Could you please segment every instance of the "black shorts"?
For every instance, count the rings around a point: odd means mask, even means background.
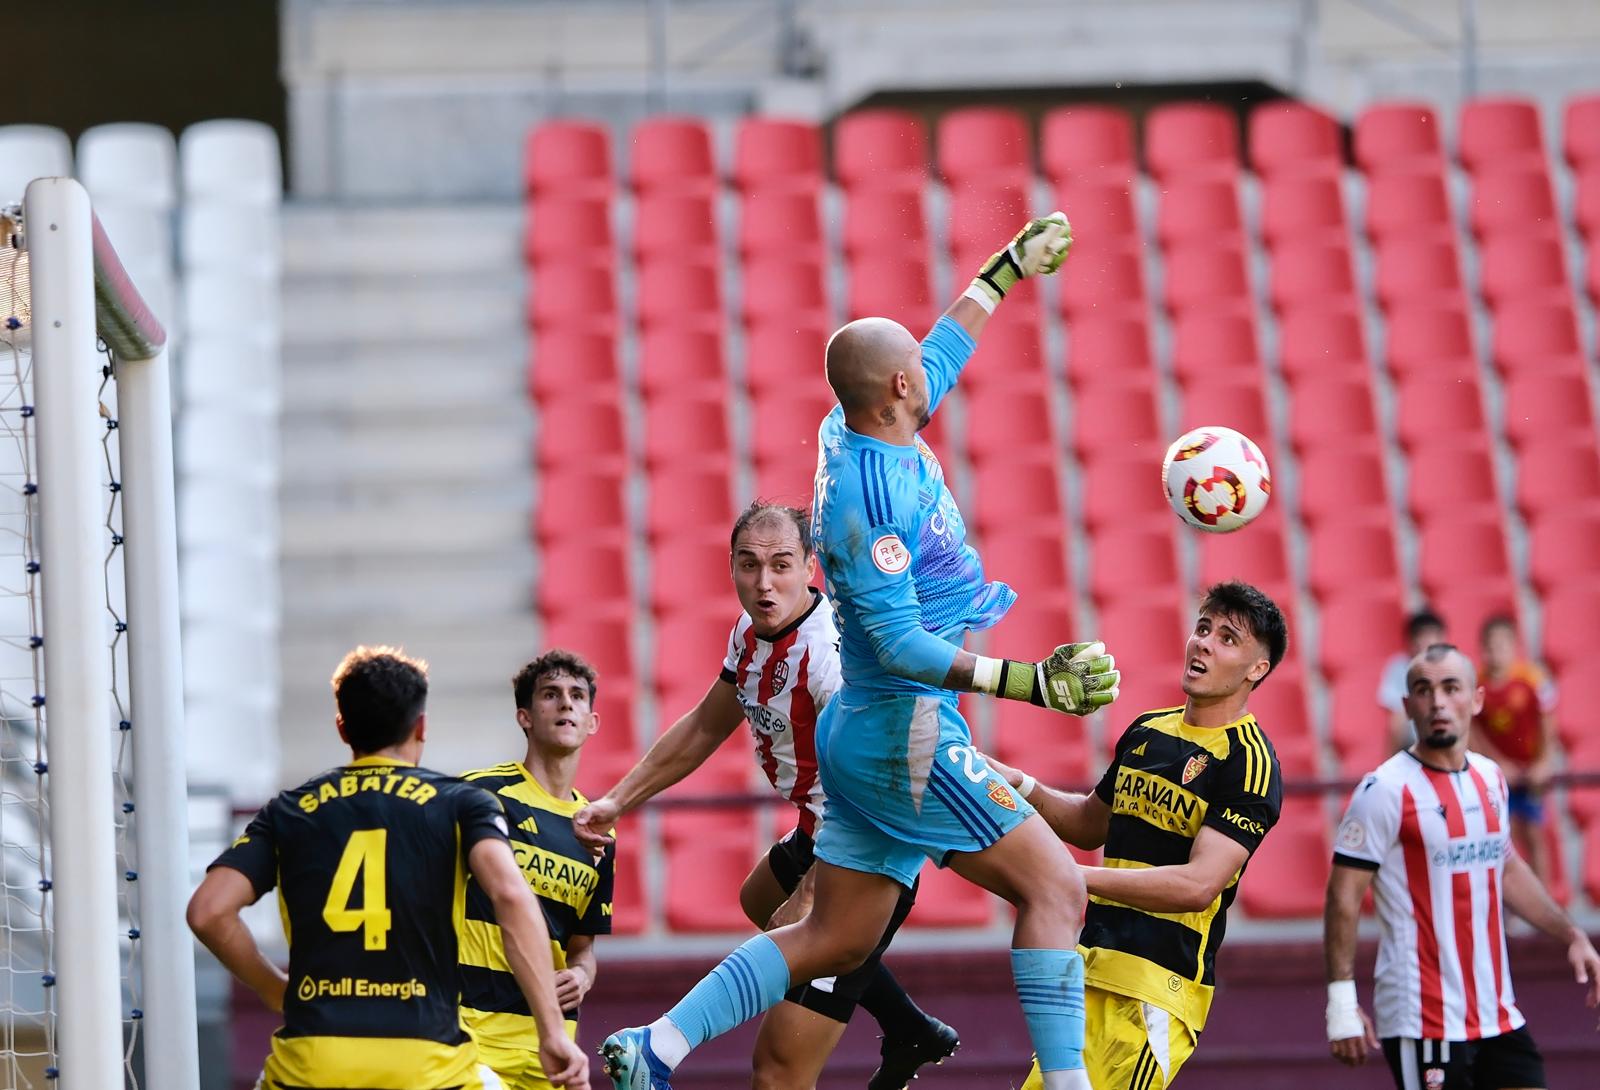
[[[868,984],[878,971],[883,954],[913,908],[917,886],[907,889],[903,887],[893,915],[878,944],[865,962],[852,972],[837,977],[814,980],[791,989],[784,998],[840,1023],[848,1023]],[[772,873],[785,892],[792,894],[814,862],[814,842],[810,835],[797,828],[770,849],[767,858]]]
[[[1510,1088],[1539,1088],[1548,1086],[1541,1054],[1527,1028],[1524,1026],[1508,1033],[1466,1042],[1384,1038],[1381,1043],[1398,1088],[1402,1090],[1506,1090]]]

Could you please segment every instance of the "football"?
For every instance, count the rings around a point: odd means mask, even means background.
[[[1167,451],[1162,469],[1164,491],[1174,510],[1183,521],[1199,530],[1215,533],[1233,532],[1247,525],[1265,509],[1271,492],[1270,470],[1263,453],[1251,439],[1232,429],[1220,426],[1197,427],[1178,438]]]

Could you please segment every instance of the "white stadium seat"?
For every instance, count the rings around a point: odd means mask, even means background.
[[[53,127],[33,125],[0,126],[0,204],[21,202],[28,183],[39,177],[72,175],[72,150],[70,141],[64,132]]]
[[[170,131],[161,126],[137,123],[99,125],[85,131],[78,141],[79,178],[89,190],[98,210],[108,202],[170,212],[177,202],[176,142]]]
[[[215,120],[192,125],[183,132],[179,142],[184,197],[186,202],[215,200],[240,203],[275,204],[282,200],[282,178],[278,142],[272,129],[263,123],[235,120]]]

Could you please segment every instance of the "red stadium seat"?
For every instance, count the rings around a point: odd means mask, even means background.
[[[1132,120],[1126,112],[1115,107],[1099,105],[1076,105],[1053,108],[1044,116],[1041,132],[1041,160],[1045,175],[1052,180],[1105,177],[1123,180],[1131,178],[1135,171],[1135,150]]]
[[[1419,575],[1422,586],[1432,599],[1441,603],[1461,590],[1508,586],[1511,568],[1503,527],[1498,515],[1458,514],[1454,517],[1437,517],[1423,526],[1419,535]],[[1453,624],[1463,628],[1460,617],[1446,610]]]
[[[646,531],[654,539],[694,533],[703,527],[729,525],[733,520],[732,491],[728,467],[720,464],[691,463],[683,466],[664,465],[649,474]]]
[[[1295,308],[1320,304],[1332,299],[1354,298],[1359,290],[1348,245],[1343,241],[1312,241],[1288,242],[1276,246],[1271,257],[1270,299],[1275,309],[1282,312]]]
[[[1013,460],[1008,455],[1019,449],[1040,449],[1053,452],[1057,445],[1049,401],[1042,397],[1018,397],[1015,390],[996,386],[984,390],[975,390],[968,395],[966,405],[968,452],[973,461],[981,463],[997,460]]]
[[[1593,306],[1600,307],[1600,238],[1589,243],[1585,266],[1584,288]]]
[[[1251,857],[1246,874],[1239,884],[1239,902],[1249,916],[1263,919],[1278,918],[1315,917],[1322,912],[1331,850],[1326,821],[1320,799],[1291,796],[1283,801],[1278,822]]]
[[[1102,246],[1076,245],[1071,258],[1061,273],[1061,299],[1064,312],[1075,322],[1086,315],[1110,316],[1134,313],[1142,316],[1145,296],[1141,251],[1138,246],[1107,244]]]
[[[1144,136],[1145,160],[1151,173],[1163,181],[1179,175],[1206,172],[1231,174],[1237,171],[1240,159],[1238,122],[1233,112],[1219,105],[1199,102],[1182,102],[1155,107],[1146,117]]]
[[[663,397],[648,402],[645,407],[645,434],[644,453],[646,464],[652,469],[669,466],[697,457],[713,460],[725,460],[732,449],[724,396],[691,396],[687,397]]]
[[[1589,94],[1572,98],[1567,102],[1563,114],[1563,149],[1567,160],[1575,170],[1582,172],[1600,161],[1600,94]]]
[[[640,266],[637,271],[636,311],[640,329],[646,333],[656,328],[720,328],[722,313],[719,267],[711,262],[690,264],[662,261]]]
[[[1559,230],[1559,215],[1549,175],[1541,166],[1529,169],[1500,169],[1480,174],[1474,179],[1470,221],[1474,232],[1485,238],[1501,233],[1537,232],[1541,230]]]
[[[1329,521],[1319,526],[1309,539],[1308,586],[1319,601],[1335,598],[1350,588],[1399,585],[1399,573],[1395,538],[1391,521],[1386,512],[1373,516]]]
[[[1430,445],[1449,444],[1453,441],[1487,441],[1488,433],[1481,390],[1475,374],[1448,370],[1441,373],[1430,370],[1410,373],[1397,385],[1396,429],[1401,444],[1409,449]]]
[[[1558,514],[1573,507],[1600,507],[1600,454],[1593,429],[1545,434],[1528,437],[1517,453],[1516,498],[1518,508],[1526,519],[1536,519],[1547,513]]]
[[[1395,753],[1395,747],[1391,737],[1387,712],[1376,702],[1377,674],[1375,669],[1371,676],[1353,676],[1342,679],[1333,691],[1330,738],[1337,755],[1341,776],[1353,779],[1363,777]]]
[[[1336,174],[1343,165],[1343,139],[1339,124],[1331,116],[1305,104],[1287,99],[1259,105],[1252,109],[1247,122],[1247,132],[1250,160],[1257,173],[1269,179],[1285,173],[1324,172]]]
[[[631,680],[634,676],[631,645],[633,629],[631,618],[625,615],[592,616],[576,613],[553,618],[544,625],[541,634],[543,647],[571,649],[582,655],[600,674],[598,692],[624,694],[617,697],[623,707],[628,703]],[[611,753],[636,753],[636,741],[622,720],[614,724],[608,720],[603,722],[602,729],[584,748],[587,756],[591,747]]]
[[[1595,426],[1589,385],[1582,370],[1568,372],[1513,374],[1504,383],[1503,421],[1507,437],[1515,445],[1537,442],[1545,436],[1572,431],[1586,431],[1592,434]]]
[[[1281,520],[1273,521],[1268,515],[1258,519],[1250,528],[1250,533],[1216,534],[1202,534],[1198,543],[1197,587],[1203,588],[1217,582],[1238,579],[1260,585],[1289,583],[1291,576]]]
[[[742,322],[749,327],[765,324],[788,324],[797,328],[814,324],[831,325],[831,314],[824,271],[821,265],[805,261],[792,261],[782,257],[765,257],[752,260],[745,265],[740,283]]]
[[[962,371],[961,386],[969,393],[987,392],[1003,385],[1015,391],[1019,383],[1034,383],[1043,391],[1052,380],[1046,369],[1040,324],[1024,310],[1014,313],[1001,312],[986,325],[972,358]]]
[[[1500,578],[1486,577],[1462,578],[1449,585],[1423,583],[1424,589],[1432,594],[1434,602],[1443,617],[1447,617],[1454,630],[1469,633],[1478,633],[1486,619],[1495,616],[1508,616],[1517,619],[1517,586],[1509,576]]]
[[[1503,166],[1510,160],[1521,157],[1543,160],[1544,152],[1537,106],[1530,99],[1507,98],[1481,98],[1468,102],[1461,111],[1458,145],[1460,160],[1474,173]]]
[[[872,188],[920,189],[928,176],[928,154],[925,125],[915,114],[891,109],[870,109],[848,113],[834,126],[834,168],[841,186],[850,191]]]
[[[1407,460],[1407,506],[1414,519],[1423,524],[1439,519],[1450,521],[1471,512],[1497,509],[1496,477],[1493,459],[1486,435],[1452,437],[1414,449]]]
[[[996,461],[980,464],[972,474],[974,497],[964,508],[979,531],[986,536],[994,536],[1016,525],[1018,510],[1025,510],[1034,518],[1055,520],[1060,525],[1062,509],[1060,472],[1056,461],[1050,457],[1048,449],[1038,448],[1033,458],[1020,451],[1011,456],[1016,460]]]
[[[813,391],[822,380],[827,336],[831,331],[825,323],[799,324],[789,321],[775,321],[756,325],[746,330],[744,337],[744,374],[752,397],[761,398],[769,394],[798,390]]]
[[[573,392],[594,392],[601,396],[614,396],[621,382],[614,338],[606,332],[572,329],[551,329],[540,333],[535,339],[529,382],[530,393],[539,402]]]
[[[1442,237],[1407,237],[1386,241],[1376,248],[1377,268],[1376,287],[1379,300],[1386,310],[1401,304],[1430,303],[1453,305],[1462,298],[1463,284],[1457,251],[1453,240]]]
[[[1261,440],[1271,433],[1264,393],[1264,376],[1257,368],[1237,368],[1184,376],[1183,397],[1179,419],[1180,433],[1206,425],[1221,425]]]
[[[1035,596],[1069,593],[1071,584],[1066,557],[1066,527],[1059,519],[1041,518],[1040,522],[1006,526],[1004,532],[987,535],[982,543],[981,553],[986,578],[1003,581],[1015,588],[1030,600]]]
[[[1296,450],[1327,444],[1333,437],[1346,436],[1359,440],[1378,437],[1378,425],[1371,386],[1361,362],[1357,360],[1355,365],[1345,369],[1331,370],[1327,376],[1305,377],[1294,383],[1290,405],[1289,436]]]
[[[721,338],[716,330],[657,327],[641,337],[638,378],[645,397],[650,400],[663,395],[670,396],[690,388],[720,387],[726,380]]]
[[[656,615],[706,615],[706,600],[722,600],[726,598],[730,582],[728,543],[725,531],[720,527],[701,527],[699,535],[677,536],[655,542],[650,549],[650,605]],[[672,640],[657,640],[658,656],[664,645],[680,646],[692,643],[684,633],[678,633]],[[710,650],[712,645],[709,633],[714,626],[707,621],[701,624],[702,635],[696,644]],[[709,684],[709,675],[703,684]]]
[[[654,633],[653,688],[659,697],[658,730],[665,733],[673,721],[698,702],[719,674],[727,652],[736,613],[698,603],[680,603],[656,620]],[[750,762],[744,753],[728,753],[730,760],[713,770],[709,785],[698,775],[683,788],[686,792],[742,789],[750,781]],[[729,584],[727,546],[725,537],[720,541],[721,583]],[[667,554],[658,549],[652,553],[652,566],[659,568]],[[699,552],[695,552],[695,570],[700,570]],[[724,750],[736,750],[743,747],[728,745]]]
[[[1080,460],[1090,461],[1116,454],[1132,444],[1141,444],[1152,454],[1162,447],[1165,433],[1154,388],[1150,386],[1102,383],[1082,388],[1073,401],[1073,447]],[[1156,479],[1152,471],[1151,484]]]
[[[797,448],[778,456],[770,457],[756,464],[755,473],[755,495],[765,500],[808,509],[812,502],[814,481],[817,463],[814,455],[807,455]],[[818,578],[813,584],[821,586],[820,570]]]
[[[1579,229],[1593,246],[1595,238],[1600,237],[1600,162],[1588,167],[1586,172],[1578,176],[1574,198],[1574,218]]]
[[[754,255],[784,255],[790,258],[821,263],[826,255],[816,192],[811,190],[771,189],[747,192],[740,203],[738,246],[741,256],[747,260]]]
[[[1352,305],[1303,306],[1279,316],[1278,343],[1280,365],[1291,383],[1317,378],[1365,363],[1367,352],[1361,309]]]
[[[1425,303],[1393,307],[1387,315],[1385,343],[1389,369],[1398,375],[1429,368],[1441,362],[1475,358],[1476,353],[1471,320],[1460,304],[1440,305]]]
[[[950,194],[948,227],[946,237],[950,250],[979,249],[992,253],[1006,243],[1029,218],[1032,210],[1031,196],[1023,184],[989,184],[980,178],[951,188]]]
[[[1105,380],[1121,384],[1130,376],[1140,381],[1155,378],[1148,325],[1141,314],[1104,315],[1086,314],[1069,324],[1070,344],[1068,378],[1074,386],[1093,385]]]
[[[845,206],[843,241],[846,257],[853,261],[859,257],[890,252],[901,254],[908,252],[923,260],[927,259],[927,228],[922,189],[863,188],[849,193]]]
[[[1529,571],[1530,579],[1542,597],[1552,597],[1560,593],[1563,585],[1584,577],[1600,584],[1600,567],[1594,560],[1600,553],[1600,513],[1591,507],[1587,509],[1550,511],[1532,526]]]
[[[559,466],[580,466],[596,470],[619,469],[626,464],[628,440],[621,410],[616,400],[588,397],[580,390],[541,404],[535,436],[535,447],[539,469],[547,472]]]
[[[835,403],[826,385],[820,381],[821,363],[815,366],[819,380],[804,390],[763,397],[753,400],[750,427],[750,449],[757,463],[779,462],[785,465],[800,464],[806,467],[805,487],[809,496],[810,476],[816,467],[817,455],[816,442],[820,423]]]
[[[938,313],[933,302],[929,267],[917,259],[908,260],[904,255],[885,253],[857,258],[849,267],[848,317],[882,316],[897,320],[919,338],[932,326]]]
[[[639,122],[632,131],[628,177],[633,188],[641,193],[669,190],[679,190],[706,193],[715,191],[717,183],[710,133],[706,123],[698,118],[659,116]]]
[[[1023,595],[1016,604],[988,635],[987,654],[1020,659],[1037,658],[1039,647],[1052,647],[1076,638],[1073,617],[1073,599],[1070,593]],[[1044,523],[1029,523],[1029,532],[1045,536],[1054,532],[1058,547],[1064,545],[1060,524]],[[999,537],[1005,535],[997,535],[996,540],[981,542],[980,550],[987,558],[989,546],[1000,544]],[[999,701],[982,701],[988,707],[998,709]],[[1076,737],[1083,737],[1081,733],[1073,732]]]
[[[1434,170],[1378,174],[1370,179],[1366,196],[1365,229],[1372,241],[1379,242],[1408,235],[1447,232],[1452,228],[1451,200],[1443,174]]]
[[[1020,182],[1025,184],[1032,169],[1028,126],[1022,115],[1014,110],[990,107],[969,107],[948,112],[937,124],[937,160],[940,172],[947,183],[977,182],[990,185]]]
[[[1584,355],[1573,306],[1568,301],[1528,301],[1509,304],[1497,309],[1495,316],[1492,353],[1496,366],[1504,373],[1569,370],[1575,359]]]
[[[815,193],[822,185],[822,150],[820,134],[815,124],[807,121],[746,117],[739,122],[735,134],[733,181],[738,188],[747,192],[765,189],[799,189]]]
[[[608,610],[622,612],[630,606],[630,566],[627,546],[620,541],[610,542],[586,538],[553,544],[542,550],[540,557],[540,575],[537,594],[539,609],[547,620],[573,613],[591,617]]]
[[[1372,704],[1382,663],[1389,655],[1388,639],[1402,631],[1405,615],[1397,583],[1367,584],[1358,577],[1347,581],[1320,603],[1318,640],[1319,650],[1318,667],[1327,679],[1341,688],[1352,678],[1365,687],[1364,704]],[[1334,739],[1338,745],[1339,721],[1337,714],[1334,720]],[[1340,712],[1338,693],[1335,694],[1335,713]]]
[[[1314,530],[1326,521],[1347,520],[1353,516],[1388,513],[1388,494],[1384,467],[1379,447],[1350,442],[1340,437],[1331,437],[1328,445],[1308,448],[1301,454],[1299,470],[1300,516]]]
[[[1159,469],[1166,445],[1164,436],[1108,448],[1085,467],[1078,479],[1081,487],[1073,514],[1094,535],[1108,528],[1143,526],[1169,527],[1173,517],[1160,476]]]
[[[745,811],[719,809],[711,812],[671,811],[662,820],[662,844],[666,854],[665,920],[670,930],[685,932],[723,932],[748,930],[751,926],[740,907],[739,888],[758,856],[753,815]]]
[[[1559,234],[1549,233],[1506,233],[1487,240],[1480,248],[1480,288],[1486,302],[1496,309],[1508,302],[1540,296],[1561,300],[1570,298],[1564,241]]]
[[[1162,187],[1157,226],[1157,237],[1163,247],[1192,240],[1213,238],[1219,235],[1236,235],[1243,229],[1235,181],[1231,176],[1200,176],[1189,178],[1180,177],[1169,181]]]
[[[1020,701],[991,701],[994,711],[993,732],[993,755],[1001,761],[1025,769],[1042,783],[1066,789],[1082,789],[1092,786],[1099,769],[1093,767],[1088,742],[1083,733],[1063,732],[1050,711]]]
[[[1595,632],[1600,631],[1600,587],[1592,581],[1567,584],[1543,599],[1542,655],[1560,675],[1573,668],[1589,670],[1593,661]]]
[[[548,544],[559,541],[588,540],[609,535],[621,536],[627,528],[627,512],[624,491],[624,477],[619,468],[597,471],[582,465],[571,465],[538,476],[538,498],[535,508],[534,527],[541,544]]]
[[[616,323],[617,305],[615,279],[610,266],[580,264],[547,271],[546,275],[535,274],[531,279],[527,312],[531,325],[540,332],[556,329],[581,329],[602,332],[613,332]]]
[[[1181,382],[1187,375],[1201,378],[1221,370],[1237,371],[1259,368],[1260,359],[1253,315],[1248,309],[1219,309],[1197,309],[1178,318],[1173,329],[1173,367]]]
[[[908,928],[935,928],[986,927],[993,921],[995,909],[995,898],[980,887],[965,880],[953,871],[929,865],[923,868],[915,904],[906,922]]]
[[[1132,191],[1132,183],[1125,179],[1093,178],[1059,183],[1055,186],[1056,207],[1067,210],[1075,236],[1115,244],[1135,244],[1139,242],[1139,217]]]
[[[1183,666],[1184,642],[1191,630],[1192,618],[1187,603],[1180,605],[1181,593],[1175,585],[1163,586],[1148,578],[1142,588],[1146,593],[1108,602],[1100,608],[1094,638],[1104,642],[1116,658],[1124,680],[1124,693],[1145,678],[1151,679],[1145,700],[1130,700],[1124,707],[1135,714],[1151,708],[1174,706],[1183,702],[1177,683]],[[1123,718],[1114,704],[1110,714],[1115,719]],[[1139,576],[1130,574],[1129,578],[1139,583]]]
[[[1346,219],[1341,182],[1338,174],[1287,174],[1267,179],[1263,184],[1261,222],[1262,233],[1269,247],[1304,238],[1346,241]]]
[[[1269,740],[1280,763],[1282,776],[1286,780],[1316,778],[1320,773],[1320,746],[1313,733],[1304,680],[1293,664],[1288,659],[1273,670],[1268,679],[1249,694],[1248,710]]]
[[[612,193],[614,173],[611,160],[609,135],[603,125],[575,120],[542,122],[531,130],[526,146],[524,180],[526,190],[535,196],[558,195],[572,197],[586,195],[603,197]]]
[[[1600,733],[1594,732],[1592,709],[1600,704],[1600,673],[1569,673],[1558,679],[1560,690],[1556,710],[1559,734],[1564,747],[1568,750],[1568,766],[1600,771]],[[1568,804],[1575,820],[1586,829],[1593,827],[1600,818],[1600,783],[1585,791],[1587,797],[1580,802],[1576,791],[1569,792]]]
[[[1415,169],[1426,164],[1437,164],[1441,154],[1442,142],[1436,115],[1431,105],[1417,102],[1392,102],[1370,107],[1357,118],[1354,131],[1355,156],[1362,169],[1370,174],[1384,173],[1399,168]]]
[[[665,191],[645,194],[636,202],[631,231],[634,257],[640,264],[661,263],[674,266],[686,263],[714,264],[720,256],[716,207],[711,195],[706,193]]]
[[[537,265],[553,262],[566,266],[578,261],[587,260],[594,264],[609,265],[612,240],[610,205],[605,198],[592,196],[573,198],[551,196],[530,203],[524,255],[530,264]]]
[[[1179,585],[1179,571],[1172,530],[1175,524],[1171,521],[1142,528],[1120,528],[1113,524],[1095,534],[1092,542],[1089,589],[1097,605],[1104,609],[1107,603],[1158,597],[1171,601]],[[1109,646],[1117,647],[1108,636],[1102,636]]]
[[[1176,316],[1196,307],[1212,308],[1224,303],[1250,304],[1251,284],[1243,247],[1224,238],[1172,248],[1166,255],[1164,293],[1165,306]]]

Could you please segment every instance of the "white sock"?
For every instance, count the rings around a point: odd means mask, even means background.
[[[647,1026],[650,1032],[650,1049],[661,1062],[670,1069],[675,1069],[691,1051],[691,1046],[682,1031],[666,1015]],[[1089,1090],[1088,1083],[1083,1083],[1083,1090]]]
[[[1044,1090],[1092,1090],[1086,1071],[1081,1069],[1041,1072]]]

